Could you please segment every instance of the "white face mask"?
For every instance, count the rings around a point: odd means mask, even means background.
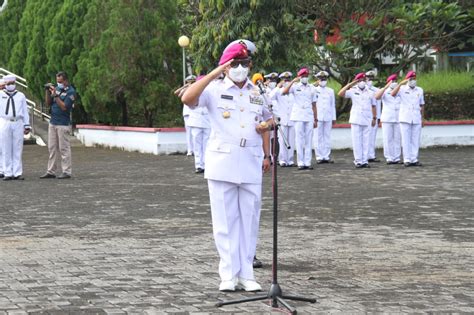
[[[389,87],[393,90],[397,85],[397,83],[396,82],[392,82]]]
[[[360,81],[358,84],[359,89],[363,90],[363,88],[364,90],[366,86],[366,82],[364,81]]]
[[[277,83],[275,82],[270,82],[268,85],[268,86],[270,89],[274,89],[276,87]]]
[[[301,83],[306,84],[308,83],[308,77],[303,77],[300,79]]]
[[[6,90],[10,92],[15,91],[16,87],[16,85],[14,84],[10,84],[5,86]]]
[[[412,88],[416,87],[416,80],[410,80],[408,84],[408,86]]]
[[[371,87],[373,85],[373,81],[369,80],[366,82],[366,83],[368,87]]]
[[[243,67],[243,66],[239,64],[240,65],[236,68],[233,68],[231,67],[228,73],[229,78],[234,82],[239,83],[245,81],[248,75],[249,69],[248,67]]]
[[[324,87],[327,85],[327,80],[323,80],[319,82],[319,86]]]

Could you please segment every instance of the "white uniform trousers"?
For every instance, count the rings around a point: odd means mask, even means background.
[[[2,147],[2,143],[3,143],[1,139],[1,134],[0,137],[0,174],[3,174],[3,156],[2,151],[3,151]]]
[[[205,152],[207,144],[210,134],[210,128],[190,127],[192,136],[193,148],[195,163],[195,169],[200,168],[205,169]]]
[[[369,126],[370,132],[368,147],[368,159],[375,159],[376,157],[376,138],[378,127],[378,123],[376,123],[375,126]]]
[[[295,140],[297,155],[297,160],[298,166],[311,166],[312,150],[313,126],[313,121],[295,121]]]
[[[0,143],[2,147],[3,156],[2,161],[3,174],[7,177],[18,176],[22,175],[23,171],[22,166],[22,156],[24,136],[24,125],[22,120],[14,121],[9,121],[4,119],[0,119]]]
[[[295,139],[295,130],[294,126],[280,126],[279,139],[278,137],[279,145],[279,162],[280,164],[284,163],[288,165],[294,165],[294,161]],[[285,136],[288,144],[291,147],[288,149],[282,137]]]
[[[211,208],[213,231],[216,246],[220,257],[219,270],[219,274],[222,281],[226,281],[230,280],[234,277],[239,277],[247,279],[254,280],[253,261],[256,252],[256,248],[260,215],[262,184],[237,184],[228,182],[212,180],[208,180],[208,184]]]
[[[317,141],[315,149],[316,158],[319,162],[319,160],[329,160],[331,151],[331,141],[330,139],[332,127],[332,121],[319,121],[316,129],[317,137]]]
[[[421,128],[422,128],[421,124],[413,124],[401,122],[400,123],[401,139],[403,154],[403,158],[405,163],[413,163],[418,162],[418,155],[420,143],[421,132]]]
[[[355,124],[351,124],[351,130],[352,140],[354,159],[354,164],[364,164],[368,163],[368,154],[369,146],[370,130],[371,126],[361,125]]]
[[[187,151],[188,155],[189,153],[193,153],[193,143],[192,138],[191,129],[188,125],[187,122],[189,118],[189,115],[185,115],[187,116],[183,116],[185,127],[186,137]]]
[[[400,161],[401,149],[400,123],[396,123],[388,122],[383,122],[382,124],[383,140],[384,156],[387,162],[396,162]]]

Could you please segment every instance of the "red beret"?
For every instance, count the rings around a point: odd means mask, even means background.
[[[414,71],[409,71],[406,76],[405,79],[416,78],[416,72]]]
[[[389,76],[386,81],[387,83],[391,81],[396,81],[397,79],[397,74],[393,74]]]
[[[359,73],[355,76],[355,80],[364,79],[366,78],[366,74],[362,72],[360,73]]]
[[[307,68],[303,68],[299,70],[297,74],[297,76],[309,75],[309,70]]]
[[[240,42],[230,45],[224,50],[219,62],[219,65],[222,65],[229,61],[233,59],[245,59],[249,57],[247,48],[245,44]]]

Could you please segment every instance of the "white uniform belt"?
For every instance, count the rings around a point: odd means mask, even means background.
[[[236,145],[243,147],[252,147],[261,146],[262,144],[262,139],[251,139],[239,138],[230,138],[219,136],[214,136],[210,138],[212,139],[216,139],[221,141],[225,143]]]
[[[1,119],[5,121],[15,122],[16,121],[22,120],[22,118],[20,117],[11,117],[7,118],[5,117],[1,117],[0,119]]]

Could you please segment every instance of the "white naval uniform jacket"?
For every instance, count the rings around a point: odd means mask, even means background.
[[[400,96],[401,102],[400,104],[399,121],[404,123],[417,124],[422,124],[421,108],[425,103],[423,89],[419,87],[411,88],[406,85],[402,85],[397,95]]]
[[[211,134],[207,144],[205,162],[206,166],[205,173],[205,179],[229,182],[238,184],[245,183],[262,184],[263,143],[262,136],[256,132],[256,127],[261,121],[265,121],[271,118],[269,111],[264,105],[264,101],[257,88],[248,78],[242,90],[226,76],[223,80],[214,80],[208,85],[200,96],[198,106],[207,108],[211,125]]]
[[[376,106],[376,101],[373,92],[366,88],[363,90],[357,87],[354,87],[346,91],[345,98],[351,98],[352,102],[352,105],[350,113],[349,123],[367,126],[370,126],[372,121],[373,116],[372,111],[372,106]]]
[[[316,87],[317,101],[317,117],[318,121],[331,121],[336,120],[336,113],[335,94],[333,89],[328,87],[322,87],[318,86]]]
[[[376,117],[377,119],[381,119],[381,100],[377,100],[376,98]],[[375,93],[380,89],[378,88],[373,86],[369,86],[371,87],[368,87],[371,92],[372,90],[372,92],[375,97]]]
[[[187,125],[191,127],[202,128],[210,128],[210,124],[209,115],[208,111],[206,107],[190,107],[189,116],[187,123]]]
[[[299,121],[310,122],[314,121],[314,115],[312,107],[312,103],[317,101],[316,91],[316,87],[309,83],[305,85],[299,82],[291,86],[289,93],[294,96],[294,103],[290,117],[291,121]]]
[[[401,100],[399,94],[394,97],[391,95],[392,89],[387,88],[382,96],[381,100],[383,104],[383,107],[381,117],[381,122],[390,123],[399,123],[399,116],[400,104]]]
[[[294,126],[294,122],[290,120],[290,117],[294,103],[294,96],[291,94],[283,95],[282,92],[283,88],[275,88],[270,94],[270,99],[275,102],[274,111],[276,115],[280,118],[280,124],[283,126]]]
[[[18,91],[12,92],[10,94],[14,94],[13,98],[14,102],[14,112],[13,107],[11,100],[9,106],[8,106],[9,92],[0,91],[0,118],[8,120],[10,119],[14,119],[17,121],[22,121],[24,126],[29,126],[30,121],[29,120],[29,115],[25,96],[22,92]],[[7,112],[7,105],[8,107],[8,113]]]

